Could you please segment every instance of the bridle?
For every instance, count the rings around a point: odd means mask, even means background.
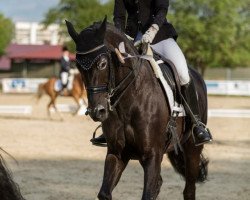
[[[107,98],[109,109],[111,111],[113,111],[116,106],[119,102],[127,90],[132,84],[135,80],[138,74],[139,63],[136,63],[129,73],[116,85],[115,71],[115,67],[112,61],[112,57],[111,53],[114,51],[109,50],[107,46],[103,44],[85,52],[77,51],[76,54],[76,61],[81,68],[86,71],[92,68],[92,67],[100,58],[100,57],[104,55],[108,58],[109,74],[109,80],[107,85],[88,86],[86,89],[87,89],[88,94],[92,95],[100,93],[107,93],[108,97]],[[77,55],[79,55],[86,56],[87,63],[88,65],[84,63],[77,59]],[[87,56],[92,54],[95,53],[96,57],[95,55],[91,61],[87,58]],[[132,79],[129,83],[125,85],[125,83],[130,79]]]

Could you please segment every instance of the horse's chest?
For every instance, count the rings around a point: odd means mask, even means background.
[[[126,126],[125,124],[124,131],[125,139],[127,144],[132,145],[136,144],[135,143],[135,132],[133,127],[129,124],[127,124]]]

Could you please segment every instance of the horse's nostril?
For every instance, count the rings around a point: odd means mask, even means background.
[[[98,105],[95,110],[95,116],[98,118],[103,118],[104,117],[106,113],[106,108],[105,110],[104,106],[100,105]]]
[[[106,112],[104,108],[103,108],[99,110],[99,114],[102,115],[106,113],[104,112]]]

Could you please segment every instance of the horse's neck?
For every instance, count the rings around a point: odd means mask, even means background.
[[[131,78],[130,81],[134,80],[133,81],[133,82],[126,93],[127,93],[127,96],[132,104],[136,97],[136,96],[141,95],[143,96],[143,93],[148,93],[153,95],[157,93],[161,90],[160,86],[154,74],[152,69],[149,64],[148,61],[140,59],[141,60],[136,60],[139,58],[131,58],[135,60],[134,64],[136,64],[134,66],[130,66],[130,68],[122,67],[119,68],[119,79],[122,80],[127,74],[131,72],[132,68],[134,68],[134,79]]]
[[[157,85],[157,80],[154,76],[154,74],[148,62],[149,61],[143,60],[140,65],[138,75],[136,79],[136,87],[143,88],[141,89],[149,91],[154,88],[155,88],[156,83]]]
[[[119,72],[118,76],[119,80],[122,80],[129,72],[132,68],[136,68],[135,72],[136,78],[134,86],[134,88],[130,88],[128,92],[132,93],[143,90],[155,92],[153,90],[153,88],[156,88],[155,84],[157,84],[157,80],[156,80],[149,64],[147,61],[137,60],[139,58],[131,58],[126,60],[126,67],[123,67],[119,68]],[[138,55],[137,51],[131,42],[127,39],[125,35],[120,32],[110,25],[107,30],[105,39],[106,39],[107,44],[109,44],[111,48],[118,48],[120,43],[124,41],[125,47],[125,49],[127,53],[133,56]],[[136,65],[141,65],[139,66],[134,66]]]
[[[109,24],[106,32],[105,39],[108,45],[110,45],[112,49],[117,48],[118,48],[120,43],[123,42],[124,42],[126,51],[128,53],[131,55],[136,55],[137,52],[136,51],[135,47],[132,46],[131,41],[128,40],[126,36],[111,25]]]

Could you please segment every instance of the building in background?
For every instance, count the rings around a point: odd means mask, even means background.
[[[58,76],[60,67],[59,65],[62,52],[63,39],[59,35],[59,26],[55,24],[49,26],[45,29],[43,25],[36,22],[15,22],[15,34],[11,44],[5,50],[6,54],[0,57],[0,79],[5,78],[47,78],[53,76]],[[74,60],[74,55],[71,55],[71,59]]]
[[[3,78],[46,78],[54,76],[58,76],[60,68],[60,59],[62,55],[62,45],[50,45],[46,44],[42,45],[22,44],[10,44],[6,50],[6,55],[0,57],[0,79]],[[70,57],[73,62],[76,55],[71,54]],[[72,64],[74,67],[74,62]]]
[[[43,25],[37,22],[16,22],[15,25],[15,34],[12,43],[19,44],[30,44],[35,45],[33,44],[40,45],[47,44],[51,45],[55,45],[62,44],[63,42],[60,37],[59,34],[59,25],[55,24],[49,26],[45,29]]]

